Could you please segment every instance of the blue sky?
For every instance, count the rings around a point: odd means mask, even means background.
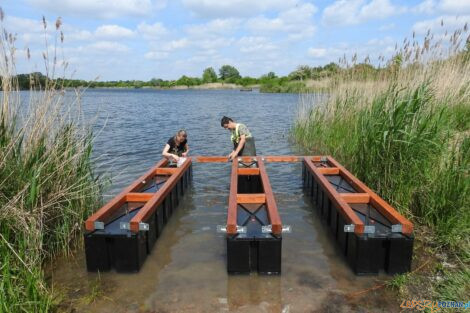
[[[241,74],[256,77],[273,70],[277,75],[286,75],[300,65],[321,65],[336,61],[344,55],[350,57],[356,52],[361,60],[368,56],[374,64],[380,55],[387,57],[393,54],[396,43],[400,44],[406,37],[411,38],[413,31],[419,37],[424,35],[428,29],[437,34],[463,27],[466,22],[470,22],[470,0],[340,0],[336,1],[276,0],[37,0],[3,0],[0,5],[5,13],[3,24],[7,31],[17,34],[16,53],[17,72],[21,73],[35,71],[45,72],[42,54],[45,49],[45,38],[48,42],[50,56],[54,45],[56,17],[61,17],[65,43],[58,45],[58,60],[65,60],[68,64],[65,76],[79,79],[118,80],[135,79],[148,80],[152,78],[177,79],[182,75],[201,76],[204,68],[211,66],[218,70],[221,65],[229,64],[238,68]],[[42,27],[42,15],[48,21],[48,30],[45,36]],[[27,59],[25,49],[30,48],[31,59]]]

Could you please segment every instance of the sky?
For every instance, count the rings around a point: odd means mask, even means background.
[[[348,58],[357,53],[359,61],[369,56],[373,64],[381,56],[390,57],[405,38],[424,36],[428,29],[437,34],[463,27],[466,22],[470,22],[470,0],[338,0],[334,1],[278,0],[25,0],[0,0],[0,4],[5,14],[3,26],[7,31],[16,35],[16,64],[18,73],[45,72],[43,53],[47,51],[50,63],[56,50],[58,65],[58,72],[68,78],[105,81],[112,80],[149,80],[153,78],[177,79],[183,75],[200,77],[204,69],[211,66],[217,71],[224,64],[235,66],[242,76],[258,77],[271,71],[279,75],[286,75],[300,65],[318,66],[337,61],[344,55]],[[59,16],[63,22],[58,33],[55,26]],[[42,16],[47,21],[47,32],[43,31]],[[63,44],[60,39],[60,31],[63,31]],[[64,75],[63,66],[66,62],[67,66]]]

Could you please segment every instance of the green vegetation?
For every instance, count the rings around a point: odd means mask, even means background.
[[[304,97],[292,134],[296,141],[310,151],[321,154],[331,154],[416,224],[417,246],[428,248],[427,254],[434,262],[444,264],[441,269],[399,276],[389,284],[411,298],[417,295],[425,299],[466,301],[470,290],[469,276],[470,254],[470,66],[470,42],[464,50],[458,48],[459,38],[467,30],[460,30],[453,34],[455,46],[450,48],[441,42],[433,43],[430,34],[425,38],[423,44],[405,42],[405,47],[398,51],[385,68],[378,70],[368,66],[355,66],[339,71],[324,84],[327,96],[308,95]],[[423,252],[415,248],[415,264],[419,267]],[[446,59],[432,57],[440,55],[440,51],[455,51]]]
[[[67,253],[71,243],[80,232],[84,220],[97,205],[99,198],[99,187],[93,175],[90,157],[92,146],[92,134],[78,124],[79,114],[76,103],[65,102],[63,95],[63,86],[57,84],[58,80],[42,79],[35,79],[27,99],[20,99],[19,90],[19,80],[14,77],[14,36],[6,32],[1,26],[0,68],[2,91],[0,114],[0,283],[0,312],[49,312],[55,307],[54,296],[50,287],[46,285],[43,270],[43,263],[58,253]],[[59,36],[60,18],[56,24],[56,36]],[[50,68],[53,74],[56,65],[54,60]],[[0,8],[0,16],[3,22],[3,13]],[[44,20],[44,31],[47,26]]]
[[[154,78],[148,81],[135,80],[117,81],[92,81],[69,79],[55,79],[54,85],[70,88],[84,87],[91,88],[172,88],[180,86],[193,87],[211,83],[222,83],[233,84],[241,86],[259,86],[261,92],[281,93],[301,93],[323,89],[315,85],[315,81],[320,81],[325,78],[334,76],[342,70],[335,63],[331,63],[323,67],[311,67],[304,65],[299,67],[287,76],[279,77],[272,71],[258,78],[246,76],[242,77],[237,69],[230,65],[223,65],[219,70],[219,76],[217,76],[216,71],[211,67],[205,69],[201,77],[192,77],[185,75],[176,80],[165,80],[158,78]],[[18,82],[19,89],[28,90],[36,84],[45,85],[47,77],[41,73],[36,72],[29,74],[19,74],[15,78]],[[358,65],[354,71],[357,72],[362,65]]]

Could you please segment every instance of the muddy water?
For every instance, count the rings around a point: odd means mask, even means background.
[[[225,224],[229,185],[230,164],[199,164],[195,163],[193,183],[162,233],[140,272],[135,274],[101,273],[87,273],[83,250],[78,250],[73,258],[66,258],[56,261],[50,274],[50,280],[68,301],[67,311],[84,312],[298,312],[397,312],[400,306],[384,288],[355,294],[381,284],[387,276],[357,277],[349,269],[311,207],[311,203],[302,190],[300,164],[268,164],[267,169],[283,224],[292,225],[292,233],[283,236],[282,274],[278,276],[261,276],[257,275],[229,276],[226,271],[226,251],[224,235],[216,232],[216,226]],[[95,129],[100,131],[94,154],[97,171],[101,173],[114,173],[113,182],[107,192],[108,197],[114,195],[156,162],[164,143],[173,132],[180,128],[188,129],[191,155],[215,155],[226,154],[230,151],[229,134],[220,127],[220,116],[228,115],[248,125],[255,137],[258,154],[302,154],[289,143],[287,134],[293,119],[298,101],[297,95],[274,95],[233,91],[104,91],[96,90],[85,93],[83,105],[88,116],[97,116]]]

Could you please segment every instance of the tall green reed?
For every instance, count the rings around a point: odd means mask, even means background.
[[[388,63],[387,67],[380,69],[380,74],[365,81],[363,77],[357,78],[348,70],[334,78],[335,84],[321,97],[305,96],[301,105],[291,134],[299,144],[316,153],[332,154],[349,168],[362,180],[418,225],[430,226],[435,235],[430,238],[421,238],[431,245],[455,255],[465,270],[459,273],[468,273],[470,239],[470,65],[467,56],[470,52],[469,45],[464,49],[431,43],[432,35],[428,33],[422,46],[406,43]],[[458,45],[462,42],[457,38],[467,32],[467,26],[451,35],[452,42]],[[453,51],[444,57],[440,50]]]
[[[93,137],[88,126],[84,126],[79,109],[78,97],[71,100],[65,98],[66,89],[53,79],[57,64],[56,52],[58,37],[63,42],[63,35],[60,31],[61,22],[59,18],[55,25],[56,46],[50,61],[48,53],[43,53],[47,79],[44,85],[34,84],[31,90],[27,93],[20,94],[15,78],[15,38],[1,27],[0,52],[0,68],[2,88],[2,103],[0,115],[0,257],[2,261],[0,265],[0,312],[47,312],[55,307],[53,291],[45,282],[43,268],[44,263],[58,253],[68,252],[72,242],[80,232],[83,221],[96,205],[99,200],[99,183],[94,177],[91,161],[92,141]],[[46,20],[42,19],[45,36],[49,32]],[[50,50],[46,41],[46,51]],[[1,10],[2,22],[4,14]]]

